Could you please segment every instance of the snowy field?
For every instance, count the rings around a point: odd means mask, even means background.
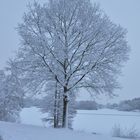
[[[114,125],[119,125],[123,128],[126,129],[130,129],[134,126],[136,130],[140,132],[140,112],[125,112],[114,110],[104,109],[100,109],[102,110],[95,110],[90,111],[84,110],[78,110],[78,112],[75,118],[74,117],[73,126],[74,130],[90,133],[94,133],[94,132],[98,134],[111,135],[112,127],[113,129]],[[42,114],[37,108],[33,107],[34,108],[25,108],[21,113],[21,122],[24,124],[28,124],[40,126],[44,126],[44,124],[41,120],[41,118],[45,117],[45,114]]]
[[[38,126],[25,125],[10,123],[0,122],[0,134],[2,135],[3,139],[4,140],[125,140],[123,139],[117,138],[113,138],[108,136],[98,135],[89,134],[78,132],[68,130],[60,129],[43,128]]]
[[[21,120],[22,124],[18,124],[10,123],[0,122],[0,135],[2,135],[3,139],[4,140],[57,140],[64,140],[62,139],[69,140],[127,140],[129,139],[119,138],[115,138],[110,135],[110,132],[114,124],[119,124],[123,127],[128,128],[133,127],[135,124],[135,128],[137,128],[137,130],[140,130],[140,112],[122,112],[114,110],[105,109],[94,111],[79,110],[77,116],[74,118],[73,127],[75,131],[68,130],[64,129],[60,129],[44,128],[44,123],[42,123],[41,118],[46,117],[44,116],[48,114],[42,114],[38,108],[33,107],[31,108],[25,108],[21,113]]]
[[[115,125],[119,126],[120,124],[120,127],[126,129],[130,129],[134,127],[140,132],[140,112],[125,112],[114,110],[106,109],[102,109],[100,110],[90,111],[84,110],[82,111],[80,110],[74,120],[73,126],[75,130],[79,130],[89,132],[95,132],[101,134],[111,134],[112,129]]]

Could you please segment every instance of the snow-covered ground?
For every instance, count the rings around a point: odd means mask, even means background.
[[[41,109],[39,109],[35,107],[30,107],[32,108],[24,108],[21,112],[21,116],[20,114],[21,118],[21,123],[24,124],[28,124],[40,126],[43,126],[42,118],[45,117],[45,114],[42,114],[40,110]]]
[[[112,128],[116,125],[120,126],[121,128],[128,129],[134,128],[138,131],[140,132],[140,112],[126,112],[114,110],[106,109],[103,109],[99,110],[94,110],[90,111],[84,110],[79,110],[77,115],[74,120],[73,126],[75,130],[80,130],[88,132],[94,132],[104,134],[111,134]]]
[[[60,129],[43,128],[43,127],[19,124],[14,124],[10,123],[0,122],[0,135],[2,135],[3,139],[6,140],[125,140],[123,139],[117,138],[113,138],[108,136],[98,135],[89,134],[78,132],[68,130]]]
[[[44,124],[42,123],[41,118],[45,117],[46,114],[42,114],[38,108],[33,107],[31,108],[25,108],[21,113],[21,120],[22,124],[14,124],[10,123],[0,122],[0,134],[4,139],[5,140],[57,140],[64,140],[62,139],[69,140],[126,140],[122,138],[114,138],[110,136],[110,132],[114,124],[119,124],[124,127],[132,127],[134,124],[138,131],[139,129],[140,131],[140,113],[138,112],[122,112],[114,110],[105,109],[94,111],[79,110],[77,116],[74,118],[73,127],[75,131],[60,129],[44,128]],[[93,132],[95,132],[98,134],[93,134]]]
[[[73,126],[74,130],[90,133],[94,133],[94,132],[98,134],[111,135],[112,128],[116,125],[120,125],[123,128],[132,129],[130,128],[135,127],[136,130],[140,132],[140,112],[126,112],[114,110],[106,109],[103,109],[99,110],[94,110],[90,111],[86,110],[78,110],[78,112],[75,118],[74,117]],[[28,124],[40,126],[44,126],[44,124],[41,120],[41,118],[45,117],[45,114],[42,114],[39,110],[39,109],[34,107],[32,108],[25,108],[21,113],[21,122],[24,124]]]

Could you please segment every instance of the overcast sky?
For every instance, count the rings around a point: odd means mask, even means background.
[[[130,59],[126,64],[122,71],[123,75],[119,80],[122,86],[122,90],[116,91],[116,93],[120,96],[116,98],[112,101],[118,101],[123,99],[127,99],[136,97],[140,97],[140,0],[95,0],[100,3],[102,9],[103,9],[113,22],[119,24],[128,30],[127,38],[128,42],[131,47]],[[14,55],[14,51],[18,50],[19,44],[19,38],[15,29],[16,28],[18,23],[22,21],[22,17],[24,12],[27,10],[26,6],[29,1],[31,2],[33,0],[0,0],[0,69],[3,69],[6,65],[6,61],[7,61],[9,57],[13,57]],[[43,2],[46,0],[39,0],[37,1]]]

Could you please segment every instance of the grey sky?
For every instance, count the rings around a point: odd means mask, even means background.
[[[140,69],[140,0],[95,0],[101,4],[101,7],[114,22],[119,24],[124,27],[128,30],[128,37],[127,39],[131,48],[130,59],[123,69],[123,75],[119,80],[123,88],[124,89],[115,92],[121,96],[116,99],[113,100],[116,101],[122,99],[127,99],[135,97],[140,97],[140,73],[139,75]],[[13,53],[19,46],[19,38],[15,29],[17,25],[17,23],[21,22],[21,21],[23,14],[26,10],[26,5],[29,1],[31,2],[32,0],[0,0],[0,69],[4,68],[6,66],[6,62],[8,58],[14,56]],[[44,0],[37,0],[40,1],[46,1]]]

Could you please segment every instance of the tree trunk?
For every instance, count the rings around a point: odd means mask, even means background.
[[[64,87],[64,91],[63,102],[63,113],[62,126],[64,128],[68,128],[68,102],[67,89],[68,88]]]
[[[63,118],[62,127],[64,128],[68,128],[68,100],[66,94],[63,99]]]
[[[54,128],[57,128],[57,121],[56,123],[57,115],[57,103],[56,94],[55,92],[55,96],[54,107]]]
[[[57,97],[58,99],[57,94],[57,83],[56,81],[55,93],[54,106],[54,128],[57,128],[58,127],[58,123],[57,119],[58,117],[58,113],[57,112],[58,108],[57,103],[58,105],[58,101]]]

